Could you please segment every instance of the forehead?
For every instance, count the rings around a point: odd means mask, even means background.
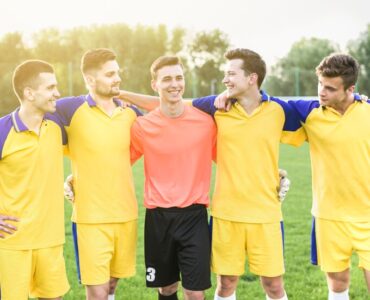
[[[243,60],[241,59],[232,59],[228,61],[227,61],[225,69],[227,71],[233,71],[242,70],[243,62]]]
[[[119,66],[117,61],[115,60],[110,60],[101,65],[101,66],[98,70],[98,72],[101,72],[105,73],[113,71],[117,71],[119,70]]]
[[[170,66],[165,66],[157,70],[157,78],[160,79],[166,77],[170,77],[183,76],[183,70],[181,66],[179,65],[168,65]]]
[[[37,88],[44,87],[52,85],[57,85],[57,81],[56,77],[54,73],[48,73],[44,72],[39,74],[36,81],[35,82],[35,86],[33,87]]]
[[[334,77],[327,77],[320,75],[318,78],[322,85],[325,85],[335,87],[339,87],[343,86],[343,80],[340,76]]]

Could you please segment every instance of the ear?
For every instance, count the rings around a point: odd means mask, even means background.
[[[95,84],[95,77],[89,74],[85,74],[84,78],[85,80],[86,85],[90,86],[94,86]]]
[[[157,86],[156,85],[157,81],[153,79],[151,81],[151,86],[154,91],[157,92]]]
[[[348,87],[346,91],[347,93],[352,95],[354,93],[355,89],[355,85],[351,85],[353,86]]]
[[[28,87],[26,87],[25,89],[24,87],[23,94],[23,99],[31,101],[35,100],[34,99],[34,93],[32,88]]]
[[[255,73],[251,73],[250,76],[249,80],[249,84],[252,85],[257,84],[258,80],[258,75]]]

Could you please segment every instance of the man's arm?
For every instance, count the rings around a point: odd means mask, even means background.
[[[2,232],[8,233],[9,234],[13,234],[17,229],[18,228],[6,222],[7,221],[13,221],[18,222],[19,220],[18,218],[10,216],[2,215],[0,213],[0,238],[5,238],[5,236]]]
[[[128,102],[148,111],[149,111],[153,110],[159,106],[159,97],[130,92],[129,91],[121,90],[120,92],[119,99]]]

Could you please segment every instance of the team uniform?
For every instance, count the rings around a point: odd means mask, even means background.
[[[261,92],[262,101],[260,106],[254,110],[251,116],[247,114],[238,102],[234,102],[229,112],[222,112],[215,109],[214,104],[215,96],[206,97],[193,100],[194,106],[214,116],[218,128],[217,139],[217,167],[215,189],[212,201],[211,212],[213,218],[212,233],[212,270],[216,273],[222,275],[242,275],[244,272],[246,253],[248,257],[250,271],[258,275],[271,277],[280,275],[284,273],[283,247],[283,229],[281,203],[278,198],[279,177],[278,172],[279,142],[298,145],[297,137],[302,129],[294,112],[288,104],[278,99]]]
[[[213,119],[206,114],[190,106],[185,105],[183,114],[176,118],[169,118],[162,113],[159,108],[140,118],[133,125],[131,131],[131,161],[137,160],[140,156],[144,155],[145,181],[144,205],[146,209],[145,230],[145,259],[147,272],[146,281],[148,287],[160,287],[167,286],[180,280],[180,272],[183,287],[189,290],[204,290],[210,287],[210,241],[206,208],[209,203],[209,192],[211,173],[211,164],[215,149],[216,128]]]
[[[77,266],[81,283],[88,285],[96,285],[106,283],[112,277],[121,278],[135,275],[136,253],[137,223],[138,214],[130,160],[130,128],[139,113],[134,107],[123,108],[120,101],[114,100],[117,105],[111,117],[97,106],[91,95],[83,96],[65,98],[57,101],[57,110],[53,117],[66,129],[68,144],[66,151],[71,160],[74,185],[75,198],[72,217]]]
[[[5,238],[0,240],[0,274],[1,300],[21,300],[29,297],[54,298],[65,294],[69,288],[63,255],[63,245],[65,241],[64,228],[63,168],[63,152],[61,128],[51,120],[43,119],[39,135],[27,128],[19,117],[18,110],[0,119],[0,214],[18,217],[20,221],[12,223],[19,229],[10,235],[5,233]]]
[[[320,106],[319,101],[295,101],[289,102],[298,113],[309,142],[312,170],[313,202],[312,213],[314,217],[312,236],[312,262],[320,265],[324,272],[342,272],[350,266],[350,258],[353,252],[357,252],[359,259],[359,266],[370,271],[370,187],[368,183],[368,176],[370,168],[370,102],[362,101],[359,96],[355,94],[355,101],[349,107],[346,112],[342,115],[332,108]]]

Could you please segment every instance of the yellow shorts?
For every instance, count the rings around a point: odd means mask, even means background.
[[[64,295],[69,290],[69,286],[67,278],[63,253],[63,245],[54,247],[41,249],[27,250],[16,250],[0,249],[0,274],[1,300],[25,300],[29,297],[34,298],[55,298]]]
[[[359,259],[359,267],[370,270],[370,222],[344,222],[328,220],[317,218],[315,220],[317,249],[318,263],[324,272],[340,272],[345,270],[350,267],[350,261],[353,252],[357,252]]]
[[[136,252],[137,230],[137,220],[122,223],[104,224],[77,224],[73,223],[73,233],[74,237],[77,266],[81,282],[86,285],[99,285],[108,282],[111,277],[120,278],[134,276],[136,272]]]
[[[213,218],[212,231],[212,271],[217,274],[222,275],[232,275],[239,276],[244,273],[246,256],[248,256],[249,268],[250,272],[260,276],[273,277],[282,275],[285,271],[284,265],[283,248],[283,223],[281,222],[266,224],[242,223]]]

